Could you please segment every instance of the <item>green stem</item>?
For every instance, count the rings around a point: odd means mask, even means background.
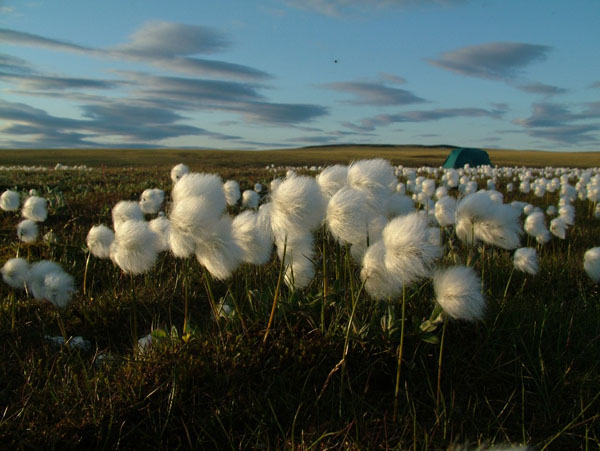
[[[402,300],[401,332],[400,341],[397,351],[397,363],[396,380],[394,398],[393,417],[393,421],[396,422],[398,410],[399,392],[400,380],[402,361],[404,341],[405,331],[405,317],[406,295],[406,288],[404,284],[402,290],[403,291]]]
[[[324,224],[323,227],[322,250],[323,269],[322,273],[323,281],[323,301],[321,307],[321,333],[325,334],[324,333],[325,329],[325,311],[327,302],[328,288],[327,266],[326,259],[327,256],[326,251],[326,229]]]
[[[445,337],[447,323],[447,319],[445,319],[443,324],[441,341],[440,346],[438,362],[437,384],[436,393],[436,410],[439,406],[441,391],[441,384],[442,364],[443,352]]]
[[[83,282],[83,286],[82,290],[84,295],[86,295],[86,288],[87,276],[89,265],[91,254],[92,253],[88,251],[86,259],[85,267],[84,271]]]
[[[282,254],[281,262],[277,282],[275,290],[273,302],[267,326],[265,333],[263,337],[263,343],[265,343],[268,337],[273,320],[279,296],[280,289],[284,271],[287,246],[287,236],[284,243],[283,256]]]

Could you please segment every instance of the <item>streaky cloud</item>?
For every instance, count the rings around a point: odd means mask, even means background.
[[[47,38],[39,35],[4,28],[0,28],[0,41],[8,44],[25,45],[27,46],[42,47],[54,50],[64,51],[87,52],[93,51],[93,49],[91,48],[75,44],[64,41]]]
[[[417,96],[409,91],[403,89],[388,87],[381,83],[359,82],[337,82],[320,85],[327,89],[351,94],[355,97],[347,103],[360,105],[388,106],[413,104],[426,102],[426,100]]]
[[[547,96],[551,96],[561,94],[568,92],[568,90],[563,88],[538,82],[533,82],[517,86],[517,90],[518,89],[524,92],[543,95]]]
[[[439,58],[426,60],[432,65],[467,76],[489,79],[510,80],[517,76],[520,71],[531,63],[545,60],[552,47],[548,46],[514,42],[495,42],[464,47],[456,50],[443,53]]]
[[[130,42],[116,46],[112,49],[125,54],[152,57],[168,57],[186,55],[214,53],[230,48],[231,43],[223,34],[209,27],[160,21],[152,21],[146,23],[132,34]]]

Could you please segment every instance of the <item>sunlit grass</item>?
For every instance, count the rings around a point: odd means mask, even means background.
[[[381,447],[432,449],[511,443],[558,449],[594,448],[600,444],[599,412],[600,293],[581,268],[585,250],[600,243],[600,223],[582,200],[574,202],[579,213],[566,241],[555,239],[540,248],[540,271],[536,277],[515,271],[507,287],[512,270],[511,252],[490,247],[473,264],[480,274],[484,264],[484,289],[488,304],[484,320],[475,324],[451,320],[446,326],[439,392],[437,379],[441,327],[422,327],[432,313],[434,294],[430,280],[406,287],[404,334],[401,327],[403,300],[375,302],[365,294],[359,271],[347,248],[335,242],[323,228],[317,233],[316,276],[306,289],[294,290],[277,283],[282,269],[276,257],[264,266],[242,265],[228,282],[212,281],[194,258],[186,262],[162,253],[150,272],[130,278],[108,260],[90,259],[84,296],[82,287],[86,259],[85,236],[92,225],[110,222],[110,208],[121,199],[136,200],[145,188],[160,188],[169,193],[171,184],[167,170],[113,168],[82,173],[2,173],[0,188],[37,189],[49,202],[49,215],[39,235],[53,229],[57,243],[16,244],[15,229],[19,213],[0,213],[0,255],[5,262],[19,251],[31,261],[46,259],[56,261],[79,282],[79,292],[62,316],[67,336],[83,336],[93,343],[90,352],[52,345],[45,337],[61,335],[54,308],[16,292],[16,326],[11,329],[11,288],[1,283],[0,342],[0,443],[23,448],[257,448],[324,448],[365,449]],[[242,190],[252,188],[257,181],[266,186],[274,174],[258,169],[228,169],[222,178],[236,178]],[[153,345],[143,352],[135,351],[131,320],[135,311],[139,338],[154,330]],[[456,255],[445,254],[443,264],[466,263],[468,250],[452,237]],[[211,296],[216,304],[227,303],[235,314],[215,320]],[[514,192],[505,201],[517,198],[537,204],[541,200]],[[189,299],[189,326],[183,331],[186,292]],[[401,334],[403,338],[400,378],[396,385]],[[266,331],[276,295],[277,301],[268,335]],[[555,193],[542,202],[557,204]]]

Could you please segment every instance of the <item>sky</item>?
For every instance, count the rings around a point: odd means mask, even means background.
[[[0,148],[88,148],[92,147],[155,148],[268,149],[337,144],[446,144],[472,147],[553,150],[600,150],[600,0],[225,0],[213,1],[165,0],[0,0]]]

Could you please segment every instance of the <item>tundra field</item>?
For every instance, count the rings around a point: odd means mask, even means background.
[[[495,167],[441,170],[448,148],[356,146],[257,152],[231,152],[178,150],[0,151],[0,300],[0,444],[8,449],[480,449],[598,449],[600,438],[600,154],[488,151]]]

